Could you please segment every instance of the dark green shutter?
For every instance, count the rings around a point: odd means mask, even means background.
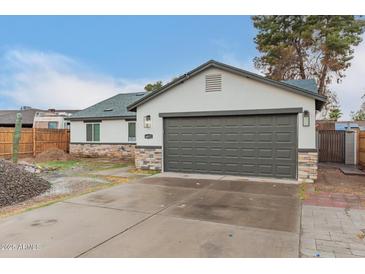
[[[128,126],[128,137],[131,138],[135,138],[136,136],[136,124],[134,123],[129,123]]]
[[[93,138],[94,136],[93,141],[100,141],[100,124],[94,124],[93,127],[94,125],[94,130],[93,134],[94,132]]]
[[[92,124],[86,124],[86,141],[87,141],[91,142],[92,140]]]

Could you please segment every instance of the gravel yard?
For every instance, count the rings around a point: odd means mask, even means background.
[[[23,169],[22,167],[5,160],[0,160],[0,207],[11,205],[20,202],[27,200],[44,192],[50,188],[50,183],[37,175]]]
[[[4,199],[0,197],[0,218],[6,216],[22,212],[27,210],[44,206],[75,196],[124,183],[147,175],[136,171],[131,163],[123,162],[111,159],[89,158],[76,158],[65,160],[49,161],[36,163],[36,159],[30,158],[19,161],[18,165],[14,165],[7,161],[0,161],[0,173],[2,172],[0,179],[0,193],[4,191],[4,187],[10,188],[9,183],[15,180],[8,180],[17,174],[15,182],[23,184],[29,188],[16,186],[17,191],[9,198]],[[5,168],[4,162],[8,163]]]

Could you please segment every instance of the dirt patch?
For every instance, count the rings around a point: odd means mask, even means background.
[[[336,168],[326,167],[320,167],[318,171],[318,178],[315,184],[315,191],[330,192],[345,193],[352,194],[365,195],[365,176],[347,175],[343,174],[340,170]]]
[[[51,187],[46,191],[29,199],[6,206],[0,206],[0,218],[20,213],[26,211],[49,205],[72,197],[125,183],[127,183],[147,175],[148,174],[134,174],[126,171],[133,167],[133,163],[123,162],[118,159],[98,158],[84,158],[72,157],[72,160],[56,160],[46,161],[35,164],[34,158],[29,158],[26,162],[23,158],[17,166],[24,170],[30,169],[33,167],[38,168],[32,172],[39,172],[37,175],[50,183]],[[106,171],[106,174],[94,174],[100,171]],[[125,169],[125,172],[116,172]]]
[[[54,148],[43,152],[39,154],[35,157],[35,162],[39,163],[39,162],[58,161],[66,161],[71,159],[71,156],[67,153],[66,153],[62,150]]]
[[[321,166],[320,164],[318,172],[318,178],[315,184],[306,184],[302,185],[304,191],[302,196],[303,202],[306,205],[343,208],[350,209],[365,209],[365,176],[346,175],[336,167],[326,166]]]
[[[27,200],[44,192],[50,188],[49,182],[32,173],[27,171],[20,167],[8,161],[0,160],[0,207],[9,205],[13,204]]]

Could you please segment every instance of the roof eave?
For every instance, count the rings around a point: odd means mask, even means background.
[[[92,117],[68,117],[63,120],[77,121],[81,121],[96,120],[120,120],[135,119],[136,117],[136,115],[131,115],[129,116],[106,116],[102,117],[98,116]]]
[[[321,111],[324,105],[325,105],[326,99],[324,100],[317,100],[316,98],[315,103],[315,108],[317,111]]]
[[[288,84],[269,79],[264,77],[241,69],[212,60],[210,60],[178,78],[162,87],[158,90],[154,91],[133,103],[127,107],[128,111],[134,111],[135,113],[137,107],[162,93],[183,82],[202,71],[210,67],[218,68],[236,74],[265,83],[289,90],[298,94],[305,96],[310,97],[322,102],[326,102],[326,97],[316,94],[304,89]]]

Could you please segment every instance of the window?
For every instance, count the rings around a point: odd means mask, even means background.
[[[99,142],[100,140],[100,124],[86,124],[86,141],[91,142]]]
[[[144,117],[144,128],[151,128],[151,116],[149,115],[145,116]]]
[[[48,128],[51,129],[57,129],[58,127],[58,122],[52,121],[53,122],[48,122]]]
[[[64,129],[70,129],[70,122],[64,122]]]
[[[131,142],[135,142],[136,140],[136,124],[135,122],[132,122],[128,123],[128,141]]]

